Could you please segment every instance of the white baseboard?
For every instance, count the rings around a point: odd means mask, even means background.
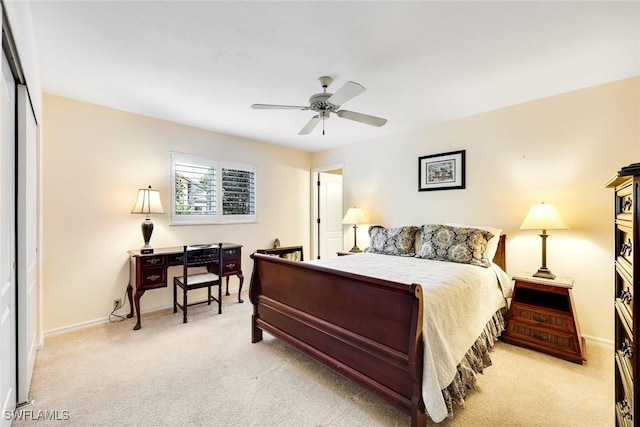
[[[65,326],[44,331],[44,336],[45,338],[68,333],[79,330],[102,324],[109,323],[109,317],[106,317],[78,323]],[[173,303],[167,304],[169,305],[160,306],[148,309],[142,311],[142,314],[144,314],[168,309],[173,307]],[[126,316],[127,313],[118,315],[122,316]]]
[[[43,339],[49,337],[64,334],[102,324],[109,323],[109,315],[105,318],[100,318],[96,319],[47,330],[43,332]],[[164,305],[142,310],[142,314],[150,313],[162,310],[170,309],[174,306],[172,302],[171,303]],[[238,288],[230,287],[229,291],[231,295],[237,295]],[[244,287],[243,292],[248,292],[248,287]],[[122,308],[129,308],[128,303]],[[118,314],[121,316],[126,316],[128,312],[124,314]],[[43,346],[44,342],[39,348],[40,350]],[[224,294],[224,288],[223,290],[223,296]]]
[[[102,324],[109,323],[109,315],[105,318],[100,318],[96,319],[47,330],[43,332],[43,338],[64,334],[83,329]],[[171,302],[165,305],[158,306],[142,310],[142,315],[162,310],[170,309],[173,307],[173,303]],[[231,295],[237,295],[238,289],[230,286],[229,291]],[[244,287],[243,292],[248,292],[248,288]],[[129,313],[119,314],[121,316],[125,316]],[[44,343],[38,347],[41,349]],[[125,307],[130,307],[126,303]]]
[[[586,335],[582,335],[583,339],[591,344],[592,344],[613,349],[614,347],[614,342],[611,340],[603,339],[603,338]]]
[[[108,318],[106,319],[97,319],[89,321],[74,324],[52,329],[50,330],[44,331],[44,335],[45,339],[49,337],[67,333],[97,325],[102,324],[108,322]]]

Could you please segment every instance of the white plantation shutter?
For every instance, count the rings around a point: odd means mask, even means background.
[[[215,186],[216,178],[215,169],[210,166],[202,166],[185,164],[176,162],[175,167],[175,185],[177,186],[175,199],[176,203],[175,215],[216,215],[216,191]]]
[[[171,163],[172,190],[171,199],[171,224],[175,225],[184,224],[199,224],[253,222],[257,221],[256,208],[256,168],[250,165],[226,162],[204,157],[171,152]]]
[[[248,170],[226,168],[222,167],[222,193],[223,215],[240,215],[255,214],[255,173]]]

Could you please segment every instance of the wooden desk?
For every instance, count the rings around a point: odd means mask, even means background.
[[[169,267],[183,266],[183,247],[179,247],[154,248],[154,254],[141,254],[139,249],[127,251],[130,257],[130,277],[127,292],[130,304],[130,312],[126,317],[131,318],[134,314],[134,303],[137,320],[134,330],[141,329],[140,299],[146,290],[168,287],[168,276],[167,271]],[[231,243],[223,243],[222,269],[218,268],[217,274],[226,278],[226,295],[229,295],[229,277],[234,275],[238,277],[240,282],[238,294],[238,302],[242,304],[241,294],[244,278],[241,268],[241,251],[242,245]],[[135,295],[132,294],[135,287]]]

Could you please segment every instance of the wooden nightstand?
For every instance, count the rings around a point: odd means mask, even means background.
[[[583,344],[572,296],[573,279],[565,277],[557,277],[553,280],[537,278],[528,273],[520,273],[513,278],[515,283],[508,317],[507,330],[503,336],[503,340],[508,343],[537,350],[580,364],[584,362]]]
[[[337,256],[344,256],[353,255],[357,254],[355,252],[345,251],[338,251],[336,252]]]

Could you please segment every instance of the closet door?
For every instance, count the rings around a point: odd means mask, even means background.
[[[11,417],[4,416],[5,412],[14,410],[16,405],[16,290],[15,212],[16,205],[15,194],[15,176],[16,164],[15,141],[15,82],[7,60],[3,53],[2,58],[2,69],[0,87],[0,264],[0,402],[3,416],[0,417],[0,427],[11,426]]]
[[[29,400],[28,395],[39,341],[38,336],[39,305],[38,272],[38,204],[38,129],[26,86],[18,84],[18,107],[17,111],[18,155],[17,165],[18,175],[18,198],[17,202],[18,214],[18,269],[17,284],[18,300],[18,366],[17,403],[23,403]]]

